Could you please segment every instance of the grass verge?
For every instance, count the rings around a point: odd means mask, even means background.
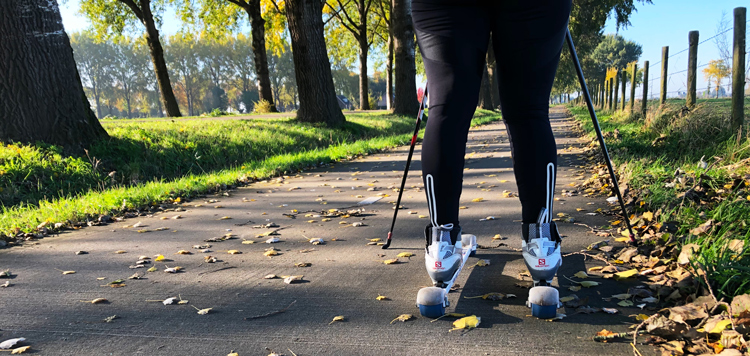
[[[157,122],[104,124],[112,138],[91,147],[86,158],[63,156],[58,146],[9,144],[0,149],[0,187],[4,205],[0,228],[0,237],[10,241],[20,236],[39,234],[40,226],[72,226],[101,215],[113,215],[125,211],[156,206],[162,203],[189,198],[212,191],[302,169],[379,151],[408,143],[414,126],[414,118],[383,114],[348,115],[346,126],[335,130],[316,125],[302,124],[290,119],[267,119],[248,121],[200,121],[177,123],[166,120]],[[472,126],[500,120],[500,113],[477,109]]]
[[[718,297],[736,295],[750,292],[750,284],[745,277],[750,270],[750,168],[750,140],[747,136],[747,124],[739,136],[729,129],[729,106],[725,102],[706,100],[690,111],[682,107],[683,102],[670,102],[660,107],[652,106],[646,118],[621,113],[598,112],[599,121],[621,181],[627,185],[630,218],[633,225],[648,224],[653,216],[655,230],[640,232],[647,243],[655,243],[659,238],[661,243],[683,245],[695,243],[700,247],[690,260],[697,274],[705,273]],[[571,111],[586,132],[594,137],[592,124],[585,107],[570,107]],[[649,222],[644,222],[644,213],[648,214]],[[624,226],[624,222],[617,221],[614,225]]]

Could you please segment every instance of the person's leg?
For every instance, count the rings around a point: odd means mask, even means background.
[[[524,224],[537,222],[540,213],[546,206],[551,221],[555,175],[557,164],[556,144],[549,121],[548,102],[567,28],[572,0],[527,0],[520,2],[497,2],[495,6],[497,16],[492,22],[493,44],[499,76],[499,89],[502,113],[510,139],[514,170],[522,206],[522,220]]]
[[[471,120],[477,105],[480,85],[489,38],[489,23],[487,14],[482,7],[466,1],[416,0],[412,4],[412,16],[419,46],[423,58],[428,84],[429,117],[422,145],[422,170],[432,228],[453,223],[452,238],[454,242],[460,229],[456,228],[458,224],[459,200],[462,188],[465,149]]]

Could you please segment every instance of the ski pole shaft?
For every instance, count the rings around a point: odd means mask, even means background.
[[[633,243],[637,243],[624,203],[610,158],[600,127],[592,101],[587,87],[581,66],[574,45],[571,33],[568,29],[566,32],[566,40],[576,71],[592,122],[600,144],[611,179],[613,184],[612,189],[615,193],[618,199],[621,210],[628,229],[630,241]]]
[[[426,82],[425,88],[418,113],[415,129],[411,141],[410,150],[408,155],[402,180],[390,229],[385,243],[381,248],[386,249],[390,246],[392,239],[392,235],[400,205],[401,200],[407,177],[414,150],[421,124],[422,116],[424,111],[425,103],[428,93],[427,84]]]

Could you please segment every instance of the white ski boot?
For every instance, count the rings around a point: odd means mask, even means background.
[[[449,304],[447,295],[470,255],[475,254],[477,245],[475,235],[462,235],[460,226],[455,232],[453,223],[435,227],[429,226],[424,230],[427,242],[425,253],[425,264],[429,275],[433,282],[433,287],[422,288],[419,292],[417,298],[417,305],[422,316],[433,318],[439,317],[445,314],[445,309]]]
[[[549,319],[556,317],[556,311],[561,305],[559,301],[559,291],[550,285],[562,263],[560,248],[561,240],[555,224],[551,219],[545,207],[541,213],[537,223],[523,224],[522,255],[534,283],[534,287],[530,289],[527,304],[532,310],[532,315],[542,319]]]

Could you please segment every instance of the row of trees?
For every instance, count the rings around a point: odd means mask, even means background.
[[[164,112],[169,116],[181,115],[173,83],[168,67],[168,62],[158,29],[160,20],[168,8],[175,8],[185,24],[212,36],[241,30],[246,18],[250,21],[254,70],[259,97],[274,102],[270,83],[268,49],[276,50],[282,43],[290,43],[299,105],[297,119],[304,122],[324,122],[331,126],[339,126],[344,120],[336,99],[330,60],[351,61],[351,54],[355,53],[360,69],[359,87],[360,107],[365,108],[369,105],[368,52],[380,47],[385,55],[385,71],[386,93],[393,88],[393,95],[386,95],[386,99],[395,98],[392,107],[397,114],[414,115],[418,106],[416,91],[415,41],[409,0],[353,0],[344,2],[336,0],[288,0],[278,3],[274,0],[80,0],[80,10],[91,22],[93,31],[99,39],[109,39],[126,34],[143,39],[151,60],[150,70],[154,72],[153,92],[158,93]],[[50,45],[70,49],[68,39],[62,27],[57,3],[44,0],[5,0],[1,10],[15,22],[6,27],[0,27],[0,37],[11,39],[12,44],[0,47],[0,63],[8,63],[7,58],[17,58],[15,51],[39,52],[39,48],[48,49]],[[635,9],[635,2],[647,3],[651,0],[574,0],[570,28],[581,54],[593,49],[601,39],[601,31],[607,18],[614,15],[619,25],[627,25],[629,16]],[[50,139],[51,143],[83,145],[102,136],[77,133],[64,139]],[[38,35],[40,28],[59,28],[50,39],[54,44],[24,41]],[[62,65],[67,61],[35,62],[24,70],[34,71],[33,66],[48,65],[52,71],[72,70]],[[566,67],[567,56],[562,56],[560,87],[575,77]],[[25,138],[3,135],[4,139],[29,140]],[[70,51],[63,50],[58,55],[67,57]],[[55,26],[43,27],[51,21]],[[0,74],[4,68],[4,64],[0,64]],[[98,129],[87,132],[105,132]],[[35,85],[45,85],[42,80]]]

